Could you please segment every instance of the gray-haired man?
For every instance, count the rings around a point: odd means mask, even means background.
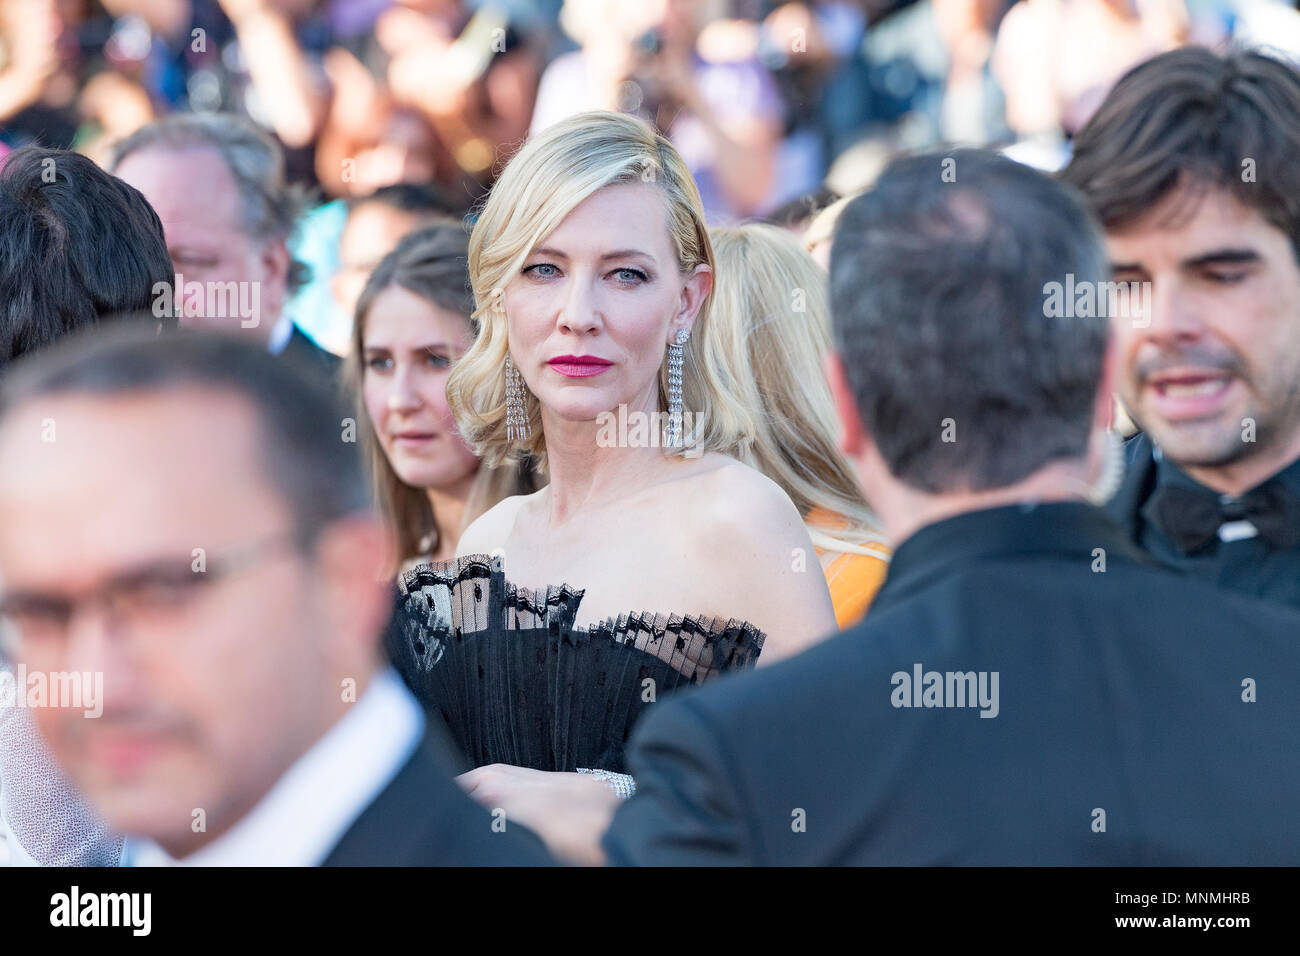
[[[261,342],[273,353],[297,353],[326,372],[336,371],[338,361],[296,327],[284,310],[286,302],[307,278],[307,267],[293,258],[287,246],[300,204],[286,183],[282,150],[273,139],[250,122],[231,114],[174,114],[146,126],[115,146],[111,171],[143,194],[161,218],[177,281],[154,298],[157,313],[176,306],[183,324],[219,326]]]

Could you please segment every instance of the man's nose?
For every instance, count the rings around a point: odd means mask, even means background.
[[[116,698],[125,699],[134,695],[139,676],[135,644],[109,607],[102,602],[80,604],[69,622],[63,654],[53,669],[82,674],[101,675],[105,686],[112,686]]]
[[[1164,343],[1194,340],[1200,337],[1206,330],[1196,298],[1181,283],[1170,281],[1149,283],[1145,299],[1145,309],[1139,311],[1130,321],[1149,338]]]

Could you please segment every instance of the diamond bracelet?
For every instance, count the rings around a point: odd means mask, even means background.
[[[618,797],[625,800],[633,796],[636,791],[635,781],[632,776],[599,769],[577,768],[576,773],[590,774],[604,781]]]

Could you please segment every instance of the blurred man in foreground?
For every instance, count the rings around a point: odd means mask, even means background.
[[[10,364],[63,338],[104,322],[137,321],[151,329],[175,324],[172,315],[155,316],[152,309],[157,289],[171,287],[174,277],[160,220],[139,192],[76,152],[27,146],[13,152],[0,161],[0,382],[6,377]],[[26,709],[8,705],[0,689],[0,862],[58,865],[94,865],[117,862],[122,843],[85,807],[64,775],[55,767]],[[0,659],[0,685],[14,679],[5,662]]]
[[[535,863],[546,859],[530,835],[476,807],[441,770],[443,743],[394,674],[380,664],[379,638],[392,598],[380,574],[390,542],[368,510],[368,495],[346,417],[312,373],[226,336],[180,332],[160,337],[127,333],[55,348],[7,381],[0,410],[0,615],[17,641],[16,658],[30,674],[103,675],[100,715],[62,706],[38,706],[34,716],[57,758],[112,827],[128,834],[129,862],[258,865]]]

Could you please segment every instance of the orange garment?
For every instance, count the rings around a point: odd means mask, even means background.
[[[883,557],[842,552],[826,566],[824,571],[839,629],[843,630],[853,626],[862,619],[886,577],[890,562]],[[806,522],[832,532],[844,526],[844,520],[819,507],[808,514]],[[881,544],[872,546],[885,554],[893,553],[887,545]],[[827,552],[818,548],[819,559]]]

